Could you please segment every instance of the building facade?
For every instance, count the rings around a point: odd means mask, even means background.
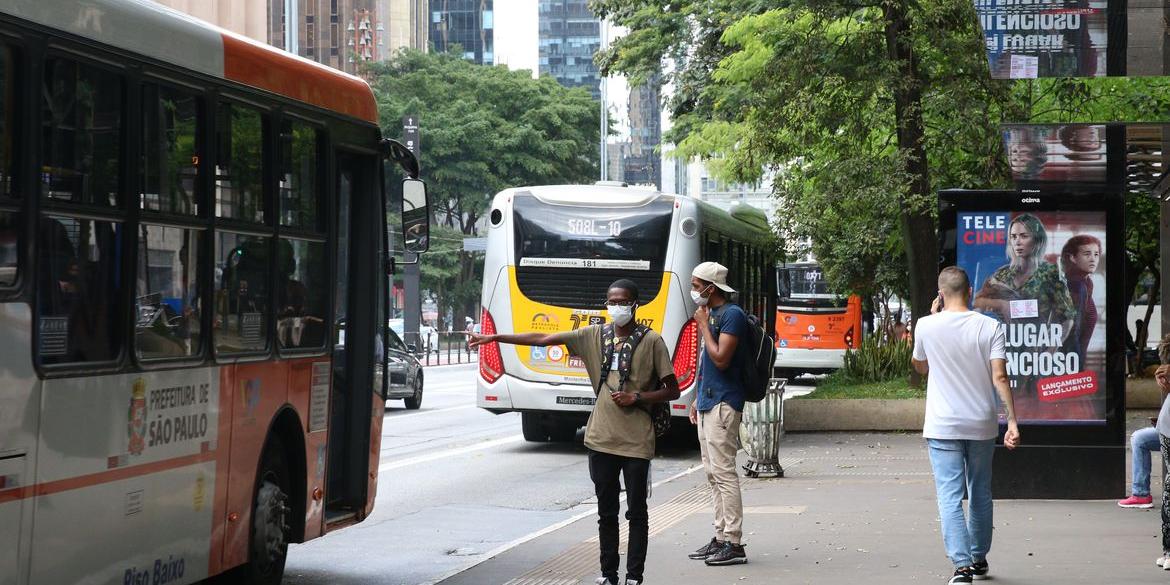
[[[595,99],[601,98],[599,70],[594,63],[594,56],[601,48],[601,21],[588,9],[588,0],[539,0],[539,71],[541,75],[551,75],[565,87],[586,87]]]
[[[267,10],[266,2],[217,2],[205,0],[154,0],[158,3],[243,36],[249,37],[260,42],[268,43]]]
[[[640,86],[634,87],[629,91],[628,111],[630,130],[630,147],[623,160],[623,179],[629,184],[652,185],[661,190],[663,186],[660,146],[662,133],[660,95],[658,79],[653,77]]]
[[[448,52],[458,46],[462,57],[477,64],[494,64],[494,21],[493,0],[430,0],[430,14],[429,31],[431,48],[437,52]]]
[[[401,48],[426,49],[428,0],[268,0],[268,43],[326,65],[353,74],[361,74],[364,64],[384,60]],[[286,26],[289,20],[297,22],[296,28],[291,30]]]

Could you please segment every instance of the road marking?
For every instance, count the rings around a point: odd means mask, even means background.
[[[589,505],[586,509],[575,515],[539,530],[520,537],[491,550],[464,566],[453,569],[434,579],[424,582],[419,585],[435,585],[455,575],[459,574],[525,543],[561,529],[578,521],[596,514],[597,509],[596,505]],[[652,483],[650,487],[655,488],[685,476],[703,468],[702,464],[697,464],[660,481]],[[627,499],[624,490],[618,501],[623,502]]]
[[[412,413],[397,415],[393,415],[392,419],[396,421],[412,417],[435,414],[464,409],[476,408],[476,405],[463,405],[461,406],[451,407]],[[387,415],[398,411],[388,411]]]
[[[522,435],[515,435],[462,447],[456,448],[385,463],[379,466],[379,473],[445,458],[488,449],[525,440]]]

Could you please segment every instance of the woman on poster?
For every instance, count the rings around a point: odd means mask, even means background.
[[[1044,259],[1048,240],[1047,231],[1041,221],[1035,215],[1024,213],[1013,218],[1009,225],[1006,252],[1009,262],[990,275],[977,292],[973,304],[976,309],[995,316],[1005,324],[1028,323],[1044,326],[1060,325],[1061,339],[1042,348],[1015,346],[1009,342],[1008,352],[1043,352],[1054,354],[1060,351],[1071,330],[1076,313],[1069,291],[1056,266]],[[1058,419],[1071,418],[1053,403],[1042,404],[1037,396],[1036,383],[1043,376],[1035,375],[1014,375],[1013,391],[1018,415],[1022,419]]]
[[[1098,311],[1093,298],[1094,284],[1091,277],[1097,270],[1102,252],[1102,244],[1098,238],[1088,234],[1080,234],[1069,239],[1062,249],[1060,261],[1068,289],[1076,311],[1076,317],[1068,343],[1069,349],[1076,352],[1080,358],[1080,364],[1084,367],[1088,345],[1098,321]]]

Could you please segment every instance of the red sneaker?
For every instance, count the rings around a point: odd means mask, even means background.
[[[1118,506],[1126,508],[1139,508],[1146,509],[1153,508],[1153,503],[1152,496],[1131,496],[1117,502]]]

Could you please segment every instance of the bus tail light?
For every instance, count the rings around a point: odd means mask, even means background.
[[[482,378],[489,383],[494,383],[504,374],[500,344],[494,341],[483,345],[479,349],[479,371]],[[490,335],[497,333],[493,318],[485,308],[482,312],[481,325],[481,334]]]
[[[681,391],[688,388],[694,383],[697,374],[699,341],[697,322],[690,318],[680,332],[672,364]]]

